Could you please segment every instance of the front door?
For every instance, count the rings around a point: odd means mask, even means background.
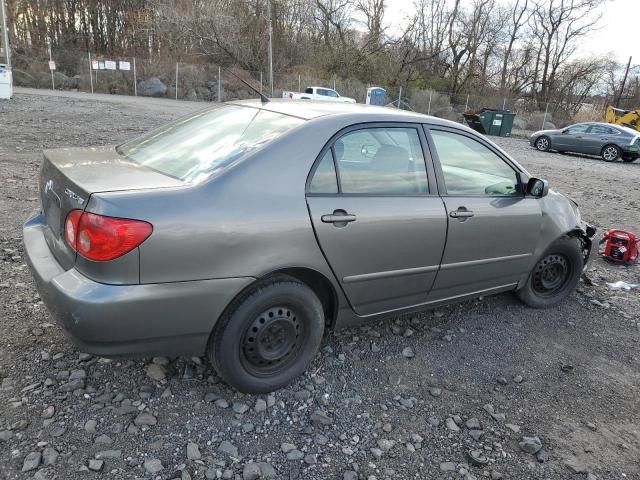
[[[560,133],[554,136],[552,143],[553,149],[564,151],[582,153],[586,153],[585,139],[587,136],[587,132],[589,128],[589,124],[577,124],[567,128]]]
[[[538,242],[542,221],[541,209],[538,200],[523,195],[515,169],[500,153],[474,136],[439,127],[431,127],[429,131],[432,143],[441,194],[448,214],[448,236],[440,270],[431,296],[437,299],[453,297],[515,286],[522,277],[528,274],[534,250]]]
[[[378,126],[360,126],[347,131],[330,143],[322,153],[310,177],[307,188],[307,201],[313,225],[320,247],[353,308],[360,316],[384,312],[425,303],[437,273],[446,238],[447,219],[442,199],[435,193],[435,177],[431,162],[426,166],[423,147],[425,140],[424,132],[414,125],[398,124],[386,124]]]

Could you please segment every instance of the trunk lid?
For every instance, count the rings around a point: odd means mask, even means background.
[[[183,182],[141,165],[122,156],[112,147],[98,147],[96,148],[71,148],[45,151],[40,174],[39,186],[42,209],[48,222],[45,231],[45,238],[54,255],[63,268],[68,269],[75,264],[76,254],[64,240],[64,224],[67,214],[74,209],[85,209],[92,194],[99,192],[164,188],[183,186]]]

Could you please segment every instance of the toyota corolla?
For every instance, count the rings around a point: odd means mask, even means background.
[[[283,387],[302,373],[317,353],[324,331],[475,297],[511,291],[532,308],[556,306],[574,290],[589,254],[594,230],[582,221],[577,205],[531,174],[486,138],[459,124],[423,115],[379,107],[284,101],[247,101],[218,106],[191,115],[117,147],[73,148],[45,151],[40,176],[41,208],[24,225],[24,242],[29,263],[44,303],[80,349],[100,356],[206,354],[224,381],[244,392],[266,392]]]

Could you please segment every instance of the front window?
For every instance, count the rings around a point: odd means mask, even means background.
[[[475,196],[492,195],[518,195],[518,183],[516,173],[506,162],[488,148],[479,142],[466,136],[443,131],[432,130],[431,135],[437,151],[444,177],[446,190],[448,195],[470,195]]]
[[[589,124],[576,124],[566,129],[565,132],[569,134],[581,134],[586,133],[589,128]]]
[[[304,121],[296,118],[256,108],[229,105],[200,112],[178,120],[118,147],[119,153],[143,165],[175,178],[192,183],[201,181],[248,153],[261,147],[289,130],[301,125]]]

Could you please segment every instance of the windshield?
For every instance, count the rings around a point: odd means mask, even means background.
[[[245,154],[260,147],[289,130],[303,123],[301,119],[253,108],[229,105],[200,112],[176,121],[120,146],[117,152],[143,165],[175,178],[192,183],[198,182],[235,161]]]

